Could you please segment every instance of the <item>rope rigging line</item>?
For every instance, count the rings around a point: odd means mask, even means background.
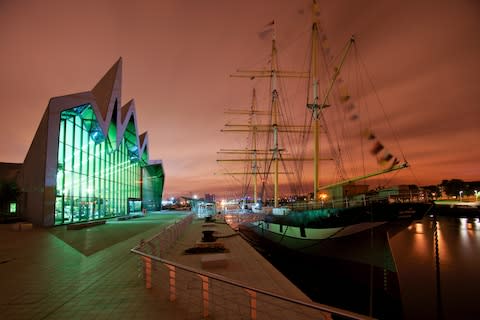
[[[293,157],[298,157],[299,153],[298,138],[295,133],[289,134],[285,133],[280,136],[281,143],[288,148]],[[298,165],[303,162],[300,160],[298,161],[293,161],[293,164],[287,167],[291,166],[295,177],[296,177],[296,184],[300,184],[301,178],[299,174]],[[293,119],[293,115],[285,116],[285,113],[280,112],[280,116],[282,120],[283,124],[287,125],[287,126],[294,123]],[[284,107],[279,109],[283,110],[287,108]],[[284,171],[289,171],[286,167]],[[282,164],[285,166],[287,165],[284,163]],[[293,183],[292,180],[288,182]],[[280,105],[283,106],[282,102]],[[280,153],[280,157],[282,156]]]
[[[261,196],[262,200],[265,196],[265,199],[267,196],[265,192],[266,192],[266,187],[268,180],[268,178],[271,176],[266,173],[271,171],[271,165],[273,162],[273,158],[269,161],[268,166],[264,167],[266,168],[265,172],[265,179],[262,179],[262,183]]]
[[[401,146],[397,135],[391,124],[390,120],[386,112],[385,113],[385,108],[380,98],[372,79],[364,62],[359,52],[358,56],[363,67],[366,75],[374,92],[376,98],[380,106],[387,123],[394,137],[396,143],[398,147],[404,161],[407,162],[406,159],[405,155]]]
[[[323,108],[321,108],[319,113],[322,126],[325,132],[325,136],[326,136],[332,157],[334,160],[338,178],[343,180],[347,176],[340,153],[340,147],[338,143],[338,138],[336,139],[337,143],[335,149],[335,144],[331,134],[324,115]],[[319,27],[319,34],[323,40],[323,45],[321,46],[322,58],[324,70],[328,79],[333,79],[333,75],[330,71],[335,61],[339,59],[340,55],[338,53],[336,57],[330,56],[330,49],[326,43],[327,38],[322,31]]]
[[[223,171],[227,174],[226,175],[230,176],[231,179],[227,179],[230,183],[228,183],[230,187],[229,189],[239,190],[238,189],[238,184],[242,185],[242,182],[232,174],[228,171],[228,169],[223,166],[224,165],[218,164],[225,170]],[[239,194],[238,191],[235,191],[234,193],[235,197],[238,197]],[[232,181],[237,183],[235,184],[231,183],[232,180],[234,180]]]
[[[280,161],[285,172],[287,172],[286,177],[287,175],[287,180],[289,187],[290,185],[290,190],[291,194],[296,194],[296,195],[300,194],[299,192],[303,190],[302,185],[297,182],[299,181],[293,181],[288,173],[288,169],[286,165],[286,161],[283,160],[281,154],[280,156]]]
[[[364,81],[360,81],[361,74],[360,73],[356,73],[357,78],[356,79],[355,83],[357,83],[357,92],[366,92],[366,90],[364,91],[362,86],[363,82]],[[364,139],[362,139],[362,132],[359,132],[360,150],[362,155],[366,154],[365,153]],[[366,157],[362,156],[362,173],[366,175],[366,165],[365,158]],[[354,43],[354,52],[356,64],[358,67],[358,51],[356,46]],[[364,117],[360,118],[360,129],[361,127],[362,129],[363,125]],[[365,100],[364,102],[365,108],[366,109],[368,114],[369,114],[368,109],[368,105]],[[367,117],[368,123],[368,127],[371,127],[371,124],[370,117]],[[362,97],[361,93],[358,97]]]
[[[337,143],[339,155],[343,162],[342,163],[346,161],[351,164],[355,163],[352,150],[353,148],[348,146],[348,143],[351,143],[351,139],[347,136],[347,132],[350,129],[346,127],[351,122],[346,120],[348,120],[348,115],[342,107],[341,98],[342,94],[346,94],[345,84],[346,80],[351,79],[351,72],[349,68],[344,67],[342,70],[342,77],[338,79],[336,83],[334,88],[335,94],[333,95],[335,102],[337,106],[335,110],[338,115],[337,122],[341,123],[336,134],[337,139]],[[360,175],[356,172],[355,167],[350,166],[350,172],[347,176],[357,176]]]

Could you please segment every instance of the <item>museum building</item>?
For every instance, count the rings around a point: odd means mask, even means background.
[[[9,164],[9,168],[17,168],[16,181],[20,190],[14,208],[20,216],[37,225],[50,226],[74,223],[123,216],[144,211],[160,210],[164,183],[164,172],[161,160],[150,160],[148,153],[148,137],[146,132],[139,135],[134,101],[131,100],[121,107],[122,62],[121,57],[91,91],[51,98],[23,163],[16,166]]]

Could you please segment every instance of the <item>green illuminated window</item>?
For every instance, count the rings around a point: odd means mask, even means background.
[[[124,136],[117,147],[116,142],[104,136],[99,126],[91,105],[83,105],[62,112],[59,131],[59,142],[56,187],[55,224],[64,224],[124,215],[132,210],[132,200],[140,201],[141,195],[141,170],[138,149],[132,136],[136,134],[133,123],[128,126],[129,130]],[[111,130],[116,129],[114,124],[111,124]],[[133,206],[136,210],[139,205]]]
[[[13,202],[9,204],[9,212],[12,213],[16,213],[17,211],[17,204],[14,202]]]

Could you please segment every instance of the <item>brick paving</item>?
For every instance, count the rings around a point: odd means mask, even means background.
[[[159,302],[154,290],[146,290],[138,276],[138,259],[128,251],[143,239],[149,238],[168,225],[182,218],[183,215],[159,213],[142,218],[123,221],[109,220],[107,224],[86,229],[65,231],[66,227],[44,228],[34,227],[32,231],[12,231],[10,225],[0,225],[0,318],[6,319],[146,319],[157,317],[168,319],[185,319],[185,314],[173,305]],[[124,230],[124,239],[119,234],[119,230]],[[128,229],[134,229],[136,233],[132,234]]]
[[[222,241],[229,252],[225,254],[228,258],[228,266],[219,268],[205,269],[206,271],[218,274],[256,288],[265,290],[303,301],[312,302],[309,298],[294,285],[244,240],[226,224],[222,223],[216,223],[216,228],[215,236],[221,237],[216,241]],[[184,250],[194,246],[197,241],[201,240],[202,236],[202,227],[203,221],[197,219],[188,227],[184,235],[177,241],[175,246],[168,253],[165,258],[201,270],[202,268],[201,262],[202,254],[184,255]]]
[[[110,220],[104,225],[78,230],[66,230],[65,226],[50,228],[35,227],[30,231],[12,231],[9,225],[0,225],[0,318],[5,319],[148,319],[152,318],[171,319],[191,319],[191,311],[169,302],[166,295],[159,286],[154,285],[152,289],[145,289],[144,282],[139,276],[142,267],[137,256],[128,251],[144,239],[148,239],[170,224],[181,219],[185,213],[163,211],[146,217],[122,221]],[[304,301],[310,301],[308,298],[240,237],[234,236],[222,239],[228,249],[229,265],[225,267],[207,271],[214,272],[258,288],[274,292]],[[201,220],[196,220],[170,250],[166,258],[201,270],[200,255],[184,255],[183,250],[194,245],[196,241],[201,239]],[[234,233],[228,226],[219,224],[217,228],[220,235],[230,235]]]

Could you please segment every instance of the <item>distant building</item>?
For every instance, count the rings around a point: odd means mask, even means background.
[[[329,198],[332,199],[340,199],[338,200],[346,199],[350,199],[356,196],[365,194],[368,190],[368,185],[362,184],[348,184],[344,185],[341,185],[333,187],[329,189],[328,190]]]
[[[204,197],[205,202],[207,202],[214,203],[216,199],[215,194],[205,194],[205,199]]]
[[[139,135],[134,100],[130,101],[122,107],[121,101],[122,62],[120,58],[91,91],[51,98],[23,163],[16,166],[9,166],[13,171],[18,170],[15,179],[20,189],[17,210],[22,217],[38,225],[45,226],[59,225],[126,215],[133,211],[160,209],[164,182],[164,172],[162,162],[149,159],[147,132]]]
[[[414,185],[397,185],[393,186],[379,190],[377,195],[381,198],[387,198],[393,202],[403,202],[422,201],[427,200],[428,195],[426,191],[422,189],[418,188],[418,186]]]

